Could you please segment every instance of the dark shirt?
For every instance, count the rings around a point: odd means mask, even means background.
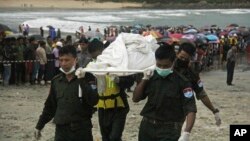
[[[5,45],[3,49],[3,60],[6,61],[14,61],[15,57],[14,53],[15,53],[14,47],[13,47],[10,45]]]
[[[50,91],[47,99],[45,103],[45,106],[38,122],[36,128],[41,130],[45,125],[47,123],[54,117],[54,123],[58,125],[63,125],[73,123],[88,121],[91,119],[93,110],[93,106],[97,104],[98,100],[98,96],[97,91],[92,89],[86,78],[80,79],[78,79],[75,77],[70,81],[67,80],[65,75],[63,74],[59,74],[59,75],[55,77],[52,81]],[[82,92],[82,98],[79,97],[79,85],[81,86]]]
[[[143,109],[140,115],[145,116],[145,117],[162,121],[173,122],[184,122],[186,115],[190,112],[197,112],[194,96],[192,92],[192,87],[189,81],[184,80],[177,74],[175,72],[171,74],[164,78],[158,75],[156,71],[155,71],[153,76],[151,78],[147,84],[145,89],[143,93],[143,99],[147,97],[148,97],[148,100]]]
[[[24,59],[27,60],[35,60],[36,58],[36,47],[35,46],[30,44],[26,49],[25,47],[24,55]]]

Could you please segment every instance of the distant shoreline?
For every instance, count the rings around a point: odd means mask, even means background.
[[[182,4],[180,3],[169,3],[165,4],[159,3],[150,4],[144,3],[133,3],[123,2],[125,3],[107,2],[100,3],[89,1],[91,2],[87,2],[78,0],[24,0],[20,1],[14,0],[0,0],[0,10],[90,10],[97,9],[95,10],[122,9],[249,9],[250,7],[250,2],[244,3],[235,3],[231,4],[231,3],[216,4],[202,3],[203,2],[197,3]]]

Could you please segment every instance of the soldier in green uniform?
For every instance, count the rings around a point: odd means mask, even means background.
[[[173,47],[166,44],[161,44],[161,46],[156,50],[155,54],[156,62],[156,66],[155,70],[149,70],[145,71],[142,81],[138,84],[134,91],[133,96],[133,101],[138,102],[146,98],[148,99],[141,113],[143,117],[139,130],[139,141],[176,141],[180,138],[183,141],[187,141],[195,120],[196,111],[197,111],[193,92],[191,82],[181,76],[173,70],[173,66],[176,55]],[[186,126],[182,135],[181,134],[181,128],[186,118],[187,120]]]
[[[196,50],[195,49],[194,45],[190,43],[185,43],[181,44],[179,49],[177,53],[177,58],[174,66],[174,70],[184,77],[185,77],[192,83],[192,87],[196,95],[196,97],[197,99],[202,101],[202,102],[208,109],[212,111],[215,117],[216,123],[216,124],[218,127],[221,123],[221,119],[219,115],[219,110],[213,106],[205,90],[204,91],[203,83],[200,78],[198,73],[195,73],[190,66],[190,61],[194,55]]]
[[[97,104],[98,100],[98,95],[95,89],[93,89],[88,82],[87,75],[83,78],[79,79],[75,76],[75,67],[77,59],[77,54],[76,50],[73,46],[69,45],[62,48],[59,52],[59,60],[61,68],[60,69],[63,73],[58,75],[52,80],[51,85],[50,91],[47,99],[45,103],[45,106],[36,126],[35,133],[35,138],[38,139],[41,137],[41,131],[48,122],[53,118],[56,125],[55,137],[55,141],[93,141],[92,130],[92,125],[91,120],[92,116],[93,106]]]

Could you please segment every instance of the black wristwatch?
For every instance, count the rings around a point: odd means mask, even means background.
[[[213,114],[218,113],[220,111],[216,108],[213,112]]]

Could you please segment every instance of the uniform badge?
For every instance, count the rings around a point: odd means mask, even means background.
[[[193,92],[192,88],[188,87],[189,88],[185,88],[183,91],[185,97],[187,98],[191,98],[193,96]]]
[[[200,79],[198,82],[198,85],[199,87],[203,87],[203,83]]]

